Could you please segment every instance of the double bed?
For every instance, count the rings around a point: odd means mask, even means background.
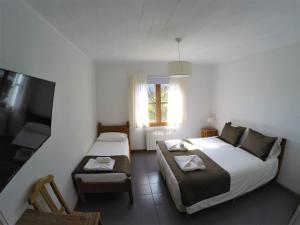
[[[226,171],[230,174],[230,185],[228,191],[209,198],[203,199],[195,203],[186,205],[184,204],[181,187],[180,183],[174,173],[174,169],[168,161],[159,144],[157,146],[157,157],[159,166],[162,174],[166,181],[167,186],[177,209],[182,212],[186,212],[187,214],[191,214],[203,209],[210,207],[235,198],[251,191],[271,181],[277,176],[286,140],[282,138],[281,145],[281,155],[274,157],[269,157],[264,161],[252,154],[240,148],[227,143],[217,137],[210,137],[206,138],[194,138],[186,140],[198,148],[202,152]]]
[[[130,175],[130,148],[129,125],[129,121],[125,125],[109,126],[104,126],[100,123],[97,124],[97,141],[93,145],[86,155],[76,168],[73,173],[73,179],[77,192],[79,196],[82,201],[86,201],[85,196],[86,193],[93,193],[116,192],[129,192],[129,197],[132,202],[131,176]],[[116,160],[113,172],[107,171],[109,172],[100,171],[102,172],[91,171],[87,172],[82,169],[89,159],[95,157],[99,157],[108,156]],[[110,132],[126,134],[126,138],[121,141],[104,141],[98,138],[100,134],[107,133],[112,133]]]

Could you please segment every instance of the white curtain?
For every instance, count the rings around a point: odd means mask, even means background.
[[[168,97],[167,121],[169,126],[181,126],[184,122],[186,114],[185,109],[185,79],[181,78],[170,78],[169,82]]]
[[[147,78],[144,74],[140,73],[135,73],[137,74],[131,74],[130,77],[130,97],[129,95],[130,101],[130,123],[133,128],[142,128],[146,126],[149,126],[149,120],[148,103]]]

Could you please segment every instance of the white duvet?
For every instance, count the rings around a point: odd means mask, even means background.
[[[249,153],[242,149],[230,145],[215,137],[210,137],[208,138],[199,138],[189,139],[189,141],[198,147],[203,152],[227,171],[230,173],[231,179],[230,191],[226,193],[201,201],[191,206],[187,207],[182,204],[179,187],[175,177],[164,158],[159,148],[157,152],[158,161],[163,175],[166,179],[166,183],[177,208],[181,211],[185,211],[190,214],[200,210],[229,200],[253,190],[262,185],[265,184],[274,178],[277,172],[278,166],[278,159],[274,157],[264,161]]]

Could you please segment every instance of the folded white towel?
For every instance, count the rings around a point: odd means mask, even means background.
[[[169,151],[178,151],[183,150],[181,151],[191,150],[195,150],[200,148],[198,147],[193,145],[185,141],[179,140],[180,139],[176,139],[172,140],[169,140],[165,141],[166,146]]]
[[[113,159],[110,157],[97,157],[96,160],[97,162],[102,163],[110,163]]]
[[[174,156],[174,158],[176,162],[181,169],[181,170],[186,171],[202,170],[206,169],[206,168],[202,160],[199,156],[195,155],[189,155],[187,156]]]
[[[199,150],[200,148],[201,147],[197,146],[185,141],[183,141],[184,146],[187,150],[191,151],[189,150]]]
[[[100,163],[96,160],[98,159],[89,159],[89,160],[86,164],[83,169],[87,171],[112,171],[114,166],[115,160],[113,159],[108,163]]]
[[[166,146],[169,151],[176,151],[183,150],[187,150],[184,146],[183,142],[181,141],[183,140],[175,139],[173,140],[169,140],[165,141]]]

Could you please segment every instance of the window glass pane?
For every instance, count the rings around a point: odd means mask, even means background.
[[[156,94],[155,90],[156,92],[155,84],[148,84],[148,99],[149,103],[155,103],[156,101],[156,96],[155,92]]]
[[[168,100],[168,84],[161,84],[161,102],[167,102]]]
[[[152,104],[150,102],[148,106],[149,114],[149,122],[151,123],[155,123],[156,121],[156,104]]]
[[[168,104],[166,103],[162,103],[161,106],[161,120],[162,122],[166,122],[167,120],[167,110]]]

